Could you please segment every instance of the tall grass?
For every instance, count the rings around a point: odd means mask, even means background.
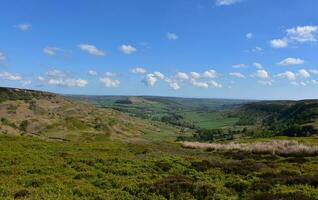
[[[203,149],[211,151],[243,151],[260,154],[266,154],[289,155],[307,155],[309,156],[318,155],[318,146],[302,144],[296,141],[284,140],[274,140],[267,142],[260,142],[248,144],[236,143],[223,144],[213,143],[188,142],[183,142],[182,147],[186,148],[199,149]]]

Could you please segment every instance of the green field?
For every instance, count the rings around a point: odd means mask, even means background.
[[[185,112],[183,113],[186,120],[192,122],[194,125],[204,129],[215,129],[234,126],[233,125],[240,119],[232,117],[228,117],[225,113],[218,111],[204,112],[200,112],[188,111],[190,112]]]

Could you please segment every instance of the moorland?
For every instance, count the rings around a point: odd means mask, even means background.
[[[318,199],[318,100],[286,101],[263,101],[212,99],[196,99],[165,97],[136,96],[65,96],[46,92],[0,87],[0,199],[149,199],[275,199]]]

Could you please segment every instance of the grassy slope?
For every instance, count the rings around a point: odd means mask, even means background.
[[[71,140],[86,140],[92,137],[93,138],[100,134],[105,135],[109,135],[120,138],[132,137],[141,134],[145,131],[156,132],[156,126],[152,125],[146,121],[135,118],[114,110],[110,109],[97,108],[87,103],[76,101],[72,101],[66,98],[50,93],[11,89],[7,88],[0,88],[0,94],[2,102],[0,104],[0,131],[4,133],[19,135],[24,134],[32,135],[46,139]]]

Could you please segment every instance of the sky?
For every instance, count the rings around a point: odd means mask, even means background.
[[[253,99],[303,99],[318,98],[318,0],[312,0],[145,0],[0,0],[0,86],[41,90],[65,94],[106,95],[143,95],[210,98]]]

